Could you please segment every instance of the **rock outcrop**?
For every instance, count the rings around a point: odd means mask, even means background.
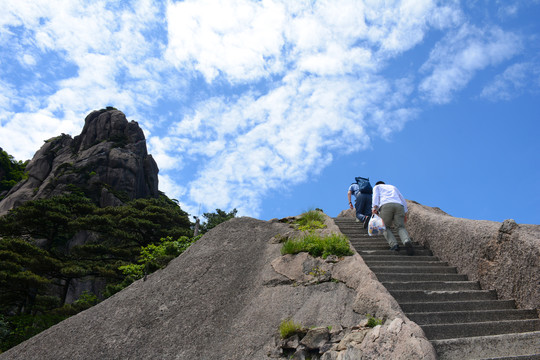
[[[0,359],[26,359],[248,359],[289,358],[279,337],[278,329],[283,319],[291,319],[307,328],[320,328],[306,339],[298,340],[312,359],[435,359],[435,352],[418,326],[406,318],[395,301],[377,280],[358,254],[341,258],[321,259],[302,254],[282,256],[280,240],[295,235],[290,224],[278,220],[262,221],[249,218],[235,218],[214,228],[166,267],[133,284],[101,303],[64,321],[0,355]],[[382,324],[369,329],[365,321],[368,313],[382,320]]]
[[[101,206],[119,205],[131,199],[158,196],[158,167],[151,155],[147,153],[146,142],[143,132],[136,121],[128,122],[124,114],[113,107],[91,112],[86,118],[84,127],[80,135],[73,138],[65,134],[46,141],[27,166],[28,178],[13,187],[0,204],[0,216],[27,201],[64,194],[75,186],[80,189]]]
[[[515,299],[519,308],[533,308],[540,309],[540,225],[517,224],[514,220],[506,220],[502,222],[472,220],[452,217],[439,209],[422,205],[412,201],[408,201],[409,217],[407,228],[412,237],[423,245],[431,249],[436,256],[458,268],[458,273],[467,274],[470,280],[479,281],[483,289],[496,289],[500,299]]]

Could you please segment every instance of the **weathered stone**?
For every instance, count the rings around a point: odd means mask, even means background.
[[[335,344],[332,343],[332,342],[328,342],[324,344],[319,348],[319,353],[322,354],[328,351],[332,350]]]
[[[328,328],[324,327],[318,327],[309,330],[304,338],[299,342],[304,345],[309,349],[318,349],[328,342],[330,337]]]
[[[370,313],[382,318],[401,320],[370,329],[362,342],[351,341],[346,349],[338,353],[335,343],[319,358],[334,359],[436,359],[435,351],[418,326],[409,321],[386,290],[382,290],[376,279],[358,255],[345,257],[333,266],[332,271],[339,277],[340,283],[328,282],[312,286],[295,286],[288,283],[277,285],[285,276],[275,271],[272,265],[280,258],[289,258],[287,273],[303,276],[303,255],[298,254],[299,259],[280,255],[281,245],[269,242],[274,235],[285,232],[289,224],[267,222],[243,217],[232,219],[212,229],[180,256],[169,263],[167,267],[148,276],[146,281],[140,280],[99,304],[39,334],[20,345],[0,355],[0,360],[105,359],[216,359],[263,359],[270,356],[286,355],[276,345],[279,325],[283,319],[291,318],[306,327],[331,325],[346,332],[365,318],[365,313],[354,312],[360,298],[369,300]],[[320,350],[326,350],[329,340],[310,351],[301,344],[295,350],[306,350],[303,357],[317,358]],[[327,328],[323,328],[328,340],[331,335]],[[272,282],[275,286],[264,286]]]
[[[296,350],[293,355],[291,359],[294,360],[306,360],[309,356],[310,354],[308,350],[305,346],[300,345]]]
[[[336,255],[329,255],[325,260],[325,262],[330,263],[336,263],[340,260],[339,259]]]
[[[296,349],[300,343],[300,338],[298,334],[294,334],[294,335],[282,340],[281,344],[281,348],[286,349]]]
[[[517,223],[512,219],[506,219],[508,220],[504,220],[499,230],[500,232],[504,233],[509,234],[517,227],[518,227]]]
[[[340,342],[337,347],[338,350],[344,350],[351,346],[357,345],[361,343],[369,331],[369,329],[365,329],[363,330],[359,330],[353,331],[345,335],[343,339]]]
[[[398,318],[392,320],[388,327],[388,332],[396,334],[400,331],[402,326],[404,323],[402,319]]]
[[[314,258],[306,252],[303,252],[298,254],[292,255],[289,254],[275,259],[272,263],[272,266],[276,272],[285,276],[291,280],[300,284],[311,285],[330,281],[332,277],[331,272],[330,264],[325,263],[321,258]]]
[[[270,266],[273,260],[281,257],[281,244],[272,244],[269,240],[277,234],[286,232],[289,225],[239,217],[219,225],[207,233],[180,256],[169,263],[167,267],[148,276],[146,281],[137,281],[125,289],[95,306],[39,334],[22,344],[0,355],[1,360],[105,359],[264,359],[269,354],[278,352],[274,338],[283,319],[291,318],[306,327],[340,324],[345,328],[356,324],[364,317],[351,309],[357,292],[341,283],[328,282],[314,286],[294,286],[289,283],[270,287],[264,285],[264,281],[283,278]],[[167,305],[166,313],[159,310],[161,305]]]
[[[431,249],[442,261],[446,261],[457,267],[459,273],[468,275],[470,280],[479,281],[483,289],[495,289],[500,299],[514,299],[519,308],[535,308],[540,312],[540,242],[540,225],[516,224],[514,220],[506,220],[502,223],[498,222],[473,220],[452,217],[437,209],[425,206],[412,201],[408,201],[409,219],[406,226],[410,234],[417,241]]]
[[[331,330],[330,331],[330,341],[336,343],[334,342],[339,342],[344,336],[344,331],[342,326],[340,325],[336,326],[332,326]]]
[[[406,357],[390,357],[380,356],[382,357],[376,356],[366,356],[360,349],[353,347],[349,347],[344,352],[340,354],[339,360],[348,360],[369,359],[396,359],[400,358],[405,359],[410,359]],[[411,359],[415,359],[417,358],[409,358]]]
[[[321,356],[321,360],[338,360],[339,354],[341,354],[337,351],[335,351],[331,350],[326,352]]]
[[[102,206],[114,206],[122,204],[127,200],[158,196],[158,167],[151,155],[147,154],[146,143],[143,132],[135,121],[128,122],[124,114],[116,109],[106,109],[90,113],[86,118],[84,127],[81,134],[72,139],[71,136],[63,134],[56,138],[47,141],[27,165],[28,179],[22,181],[13,188],[0,203],[0,216],[9,210],[22,204],[27,201],[65,194],[73,186],[83,189],[87,195]]]

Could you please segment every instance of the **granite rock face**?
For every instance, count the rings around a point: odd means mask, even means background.
[[[158,167],[152,156],[147,153],[145,137],[139,125],[134,121],[129,122],[121,111],[111,108],[91,112],[86,118],[84,127],[80,135],[74,137],[63,134],[46,142],[27,165],[28,179],[22,181],[14,187],[0,203],[0,216],[9,210],[20,205],[24,202],[64,194],[73,186],[81,188],[95,201],[101,206],[115,206],[136,198],[154,197],[158,196]]]
[[[501,299],[514,299],[519,308],[535,308],[540,311],[540,225],[517,224],[514,220],[509,219],[501,223],[489,221],[472,220],[452,217],[439,209],[425,206],[408,200],[409,220],[406,226],[410,234],[415,240],[428,247],[441,259],[457,267],[460,273],[467,274],[470,280],[479,281],[483,289],[495,289]]]
[[[341,359],[377,358],[396,359],[435,359],[435,352],[419,327],[407,319],[395,301],[377,280],[358,254],[328,261],[303,254],[285,257],[281,255],[280,233],[293,236],[295,231],[288,222],[258,220],[243,217],[232,219],[215,227],[166,267],[133,284],[97,305],[64,321],[0,355],[0,359],[40,359],[252,359],[289,358],[282,350],[278,329],[283,319],[291,319],[307,328],[333,329],[329,331],[319,330],[306,340],[290,338],[284,346],[306,355],[318,354],[310,358]],[[382,319],[385,323],[369,330],[363,327],[367,312]],[[331,278],[318,278],[319,272],[313,269],[323,267],[331,274]],[[282,261],[294,268],[279,266]]]

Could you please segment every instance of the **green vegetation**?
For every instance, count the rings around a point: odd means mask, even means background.
[[[173,259],[183,253],[192,244],[199,239],[203,235],[200,235],[194,238],[190,238],[186,236],[182,236],[178,240],[174,240],[170,237],[162,238],[159,244],[150,244],[147,246],[141,248],[141,253],[138,260],[138,264],[130,264],[119,267],[119,270],[130,279],[135,280],[142,278],[145,275],[164,267]]]
[[[20,343],[58,323],[98,303],[98,299],[95,295],[85,292],[73,304],[69,304],[47,311],[39,311],[29,314],[20,314],[12,316],[8,316],[0,315],[0,353]]]
[[[309,231],[326,228],[326,225],[324,224],[325,218],[323,213],[319,210],[309,210],[301,215],[295,222],[298,226],[298,229],[302,231]]]
[[[296,254],[302,252],[307,252],[311,255],[316,257],[321,256],[325,258],[330,255],[343,256],[353,255],[353,253],[345,236],[336,234],[332,234],[327,236],[322,236],[312,232],[301,238],[296,238],[290,239],[284,242],[281,251],[282,255],[289,254]]]
[[[114,294],[135,280],[162,267],[190,246],[197,238],[192,238],[191,224],[187,214],[173,201],[163,195],[159,198],[141,199],[130,201],[123,206],[99,208],[81,192],[75,190],[72,194],[27,202],[0,218],[0,351],[4,351],[62,320],[96,304],[99,300]],[[83,293],[72,305],[66,302],[69,287],[75,280],[89,277],[104,279],[107,285],[102,294]],[[70,241],[76,233],[86,233],[96,240],[87,242],[83,245],[73,246]]]
[[[309,273],[309,275],[311,275],[315,277],[318,277],[326,275],[327,272],[322,269],[318,266],[313,268],[312,269]]]
[[[280,324],[279,329],[280,335],[282,339],[285,339],[298,333],[301,333],[304,329],[302,325],[298,323],[296,323],[291,319],[284,319]]]
[[[25,169],[28,161],[25,162],[17,161],[10,155],[4,151],[0,149],[0,194],[4,191],[8,191],[15,185],[20,181],[27,178],[27,174],[25,173]]]
[[[235,207],[232,211],[226,212],[220,209],[216,209],[216,212],[212,213],[203,213],[203,217],[207,220],[203,223],[201,225],[200,233],[203,234],[220,224],[231,219],[235,217],[237,213],[237,209]]]
[[[382,325],[383,324],[383,320],[374,317],[369,314],[367,314],[368,321],[366,326],[372,328],[378,325]]]

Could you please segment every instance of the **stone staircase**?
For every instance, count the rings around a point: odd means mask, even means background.
[[[456,268],[436,258],[430,250],[422,247],[415,243],[414,248],[415,252],[414,256],[407,256],[403,246],[398,254],[392,253],[383,235],[370,237],[360,223],[350,218],[334,218],[335,222],[380,281],[394,297],[408,317],[419,325],[433,345],[440,359],[540,359],[540,321],[536,310],[517,309],[513,300],[498,300],[495,290],[482,290],[478,282],[469,281],[466,275],[458,274]],[[399,237],[395,234],[400,244]]]

